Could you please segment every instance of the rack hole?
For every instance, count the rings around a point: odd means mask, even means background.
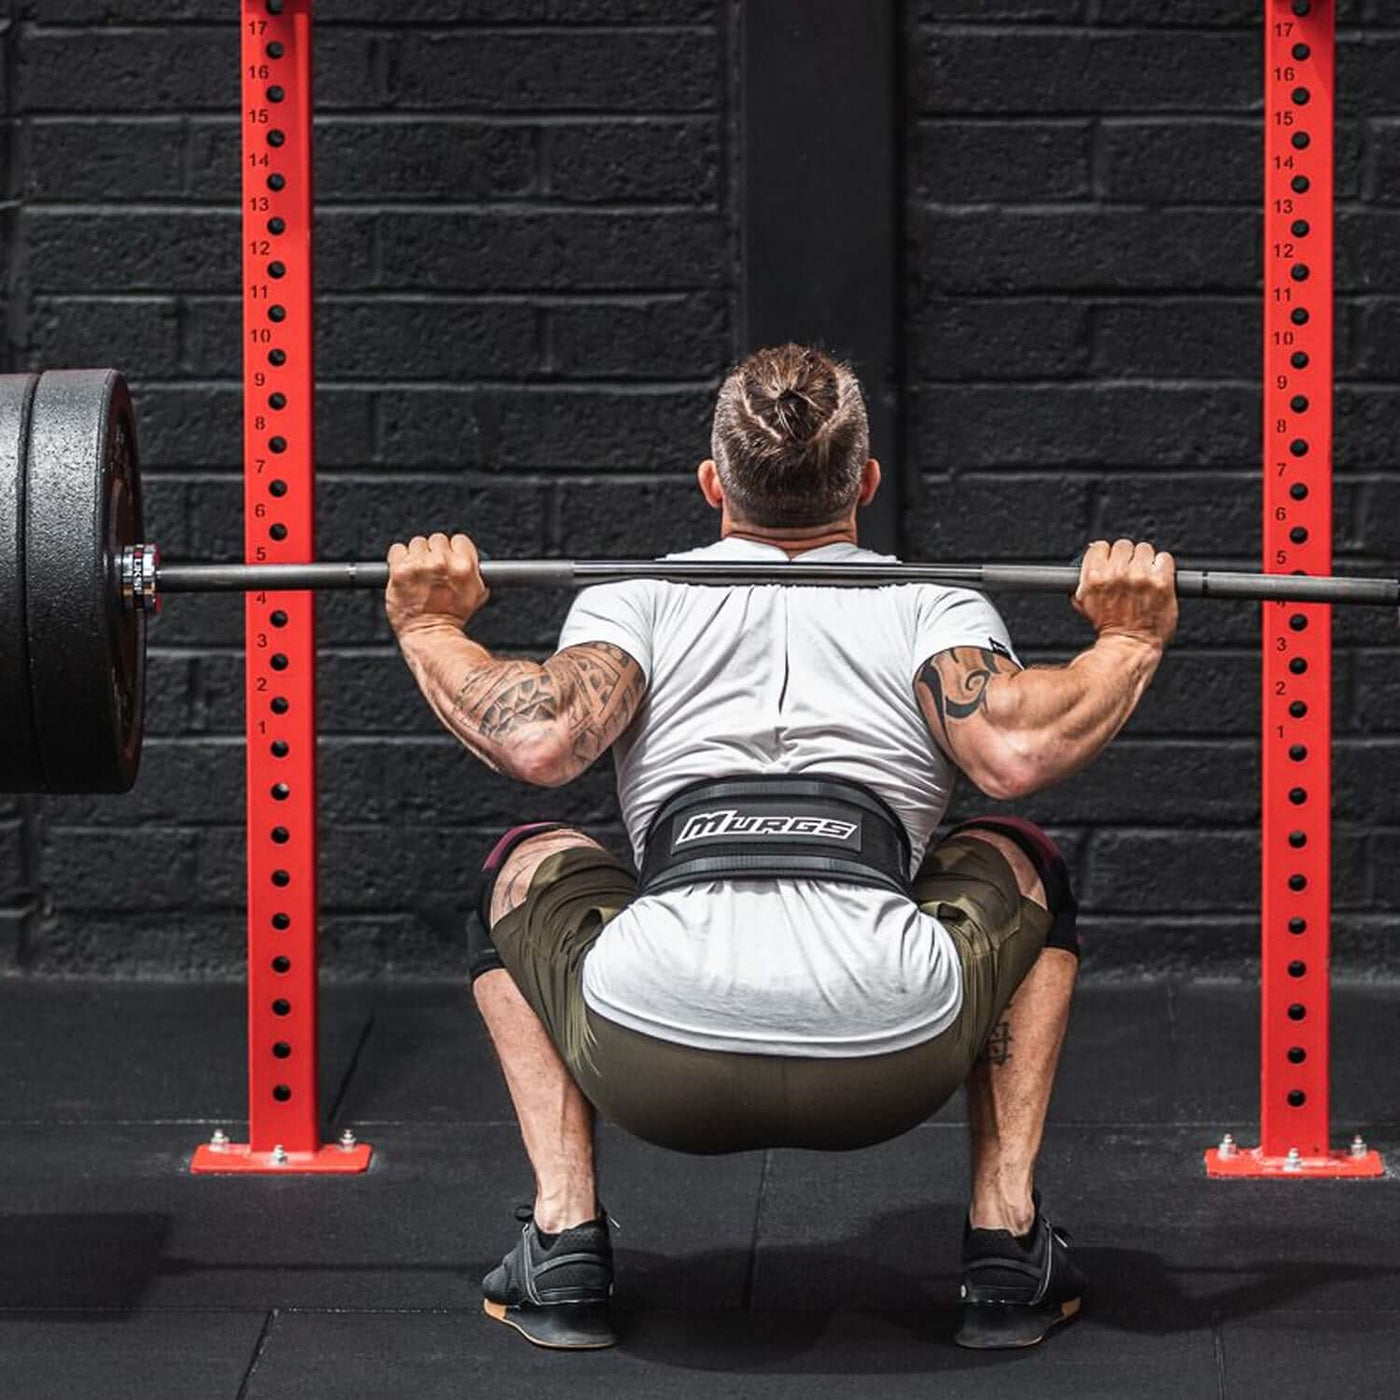
[[[1307,966],[1305,962],[1301,960],[1293,960],[1288,965],[1287,971],[1289,976],[1296,979],[1301,978],[1306,974]]]
[[[284,870],[274,870],[271,878],[273,885],[280,888],[285,888],[290,885],[291,881],[290,873]]]
[[[286,180],[284,176],[279,173],[269,175],[267,182],[269,188],[275,192],[279,192],[285,189],[286,185]]]
[[[1292,499],[1300,501],[1308,498],[1309,494],[1309,488],[1305,483],[1299,482],[1293,484],[1290,490],[1290,495]]]
[[[287,401],[285,394],[277,392],[269,396],[269,406],[273,409],[279,411],[286,407]]]
[[[269,361],[273,366],[280,367],[285,365],[287,361],[287,356],[285,351],[281,349],[274,349],[269,352]]]
[[[1290,1020],[1299,1022],[1305,1019],[1307,1012],[1306,1007],[1300,1003],[1294,1003],[1288,1007],[1287,1014]]]
[[[1290,408],[1296,413],[1302,413],[1307,411],[1310,405],[1307,397],[1303,395],[1296,395],[1290,401]]]
[[[290,1100],[292,1096],[292,1089],[288,1086],[279,1084],[273,1088],[273,1098],[280,1102],[286,1102]]]
[[[286,626],[289,620],[286,612],[281,610],[275,610],[270,616],[271,625],[275,628],[282,628]]]
[[[1296,873],[1288,877],[1288,886],[1291,891],[1296,892],[1300,892],[1307,888],[1307,878],[1300,873]]]
[[[274,971],[279,974],[285,974],[291,970],[291,960],[284,956],[277,956],[272,961],[271,966]]]
[[[1310,91],[1306,88],[1300,87],[1294,89],[1291,95],[1292,100],[1295,104],[1300,106],[1305,105],[1310,101]]]
[[[273,756],[279,758],[283,758],[287,756],[290,750],[289,745],[284,740],[278,740],[271,743],[270,750]]]
[[[1294,236],[1299,238],[1308,236],[1310,233],[1310,225],[1307,220],[1295,220],[1291,227],[1291,231]]]
[[[1292,190],[1296,193],[1306,193],[1310,188],[1310,178],[1300,175],[1294,177],[1291,183]]]
[[[284,1041],[275,1042],[272,1048],[272,1052],[275,1057],[281,1059],[289,1059],[292,1053],[292,1048],[290,1044]]]
[[[281,498],[286,496],[288,492],[288,485],[284,480],[278,479],[274,479],[269,486],[269,491],[272,496],[277,498]]]
[[[1307,441],[1302,439],[1295,439],[1290,444],[1290,451],[1293,456],[1302,458],[1307,455],[1309,451],[1309,445]]]
[[[285,90],[280,86],[275,84],[270,86],[267,92],[268,100],[273,103],[281,103],[285,98]]]
[[[269,145],[274,148],[280,148],[285,144],[286,138],[285,134],[282,130],[274,128],[268,132],[267,140]]]
[[[1306,803],[1307,799],[1307,793],[1305,789],[1301,788],[1293,788],[1289,794],[1289,800],[1292,805],[1302,805]]]
[[[1297,132],[1292,139],[1292,144],[1295,149],[1305,149],[1309,147],[1311,138],[1307,132]]]
[[[275,59],[279,59],[283,57],[285,53],[285,46],[279,41],[272,41],[267,45],[266,52],[268,57]]]
[[[290,1001],[280,998],[273,1001],[271,1008],[274,1014],[280,1017],[284,1017],[290,1014],[292,1008]]]
[[[1291,832],[1288,839],[1290,846],[1296,849],[1305,847],[1307,843],[1307,834],[1299,829]]]
[[[1288,927],[1290,934],[1297,935],[1303,934],[1307,928],[1306,920],[1300,917],[1296,917],[1289,920]]]
[[[274,304],[269,309],[268,315],[270,320],[275,323],[282,323],[286,318],[286,310],[282,305]],[[1294,273],[1296,278],[1297,269],[1295,266]]]
[[[1297,1046],[1288,1048],[1287,1057],[1291,1064],[1300,1064],[1306,1061],[1307,1056],[1305,1048]]]
[[[1295,1107],[1300,1107],[1304,1105],[1306,1101],[1306,1095],[1304,1091],[1300,1090],[1293,1090],[1288,1092],[1287,1099],[1289,1105]]]
[[[279,931],[285,931],[291,927],[291,920],[290,916],[284,913],[278,913],[273,916],[271,921],[273,928]]]
[[[271,703],[270,707],[273,713],[281,715],[287,713],[290,707],[289,702],[283,697],[274,697]]]
[[[1290,716],[1294,718],[1302,718],[1306,716],[1308,712],[1308,707],[1304,701],[1298,700],[1291,703],[1289,707]]]
[[[280,217],[274,217],[269,219],[267,227],[270,234],[276,235],[280,235],[284,233],[286,228],[285,220]]]
[[[1291,542],[1295,544],[1301,544],[1306,543],[1309,537],[1308,531],[1305,527],[1299,526],[1295,526],[1290,531],[1289,537]]]
[[[271,833],[271,839],[275,844],[284,845],[290,841],[290,833],[287,828],[279,826],[274,828]]]
[[[1308,367],[1310,361],[1308,353],[1299,351],[1293,353],[1290,359],[1292,367],[1300,370]]]
[[[1289,753],[1289,757],[1291,761],[1300,762],[1306,759],[1308,751],[1305,745],[1298,744],[1290,746]]]
[[[1310,320],[1310,313],[1304,308],[1297,308],[1291,314],[1290,318],[1293,324],[1301,326],[1307,324]]]
[[[285,452],[288,444],[285,438],[280,436],[274,436],[269,441],[269,448],[273,453],[280,454]]]
[[[1289,664],[1289,669],[1292,674],[1297,675],[1305,674],[1308,669],[1308,664],[1305,658],[1297,657],[1291,660]]]
[[[286,540],[288,536],[288,528],[284,524],[276,523],[271,526],[269,532],[270,536],[274,541],[281,542]]]
[[[1290,276],[1294,281],[1299,282],[1306,281],[1310,276],[1310,270],[1307,264],[1297,263],[1290,270]],[[272,319],[281,319],[275,317]]]
[[[272,669],[279,672],[287,670],[290,664],[289,659],[285,654],[278,653],[273,655],[270,662]]]
[[[286,801],[290,796],[290,789],[288,785],[283,783],[278,783],[273,786],[271,790],[271,795],[274,800],[279,801]]]
[[[1289,623],[1290,629],[1296,632],[1307,630],[1308,622],[1306,615],[1300,614],[1292,614],[1289,619]]]

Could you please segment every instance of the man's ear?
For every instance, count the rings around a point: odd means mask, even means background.
[[[717,466],[713,459],[704,459],[697,468],[697,480],[702,493],[710,506],[715,509],[721,509],[724,504],[724,494]]]
[[[882,479],[882,474],[879,462],[873,457],[868,460],[863,468],[858,503],[859,507],[865,507],[873,500],[880,486]]]

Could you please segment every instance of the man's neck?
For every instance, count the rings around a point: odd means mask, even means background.
[[[785,551],[790,558],[828,545],[839,543],[858,544],[856,526],[853,519],[829,525],[791,529],[784,529],[755,526],[744,522],[732,522],[726,519],[722,522],[721,538],[735,537],[774,546]]]

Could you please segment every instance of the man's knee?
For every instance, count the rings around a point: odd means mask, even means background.
[[[1080,950],[1077,929],[1078,906],[1073,890],[1068,866],[1058,846],[1041,827],[1024,819],[997,816],[974,819],[957,828],[953,834],[969,836],[992,844],[1005,856],[1015,874],[1021,894],[1050,911],[1053,922],[1044,947],[1060,949],[1078,958]]]
[[[475,912],[468,924],[468,972],[473,983],[488,973],[504,969],[489,931],[508,911],[522,904],[535,871],[548,855],[573,846],[597,846],[596,842],[580,831],[560,823],[540,822],[513,827],[496,844],[484,862],[474,904]]]

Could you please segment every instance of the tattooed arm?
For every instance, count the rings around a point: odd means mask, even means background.
[[[997,652],[964,646],[939,653],[924,663],[915,679],[915,691],[935,741],[984,793],[996,799],[1016,798],[1046,788],[1087,766],[1117,734],[1135,709],[1157,669],[1176,624],[1174,566],[1170,556],[1124,540],[1112,548],[1100,541],[1087,550],[1075,605],[1098,629],[1098,641],[1063,667],[1020,668]]]
[[[446,727],[491,768],[535,785],[560,786],[578,776],[628,727],[640,704],[646,684],[639,664],[621,648],[602,642],[567,648],[543,663],[495,659],[487,649],[465,636],[462,629],[488,599],[475,547],[467,536],[438,534],[391,547],[386,611],[405,658],[425,698]]]
[[[492,769],[532,784],[552,787],[566,784],[584,772],[625,730],[637,712],[646,687],[640,666],[624,650],[606,642],[569,647],[542,663],[498,659],[456,630],[401,639],[404,655],[426,699],[447,729]]]

